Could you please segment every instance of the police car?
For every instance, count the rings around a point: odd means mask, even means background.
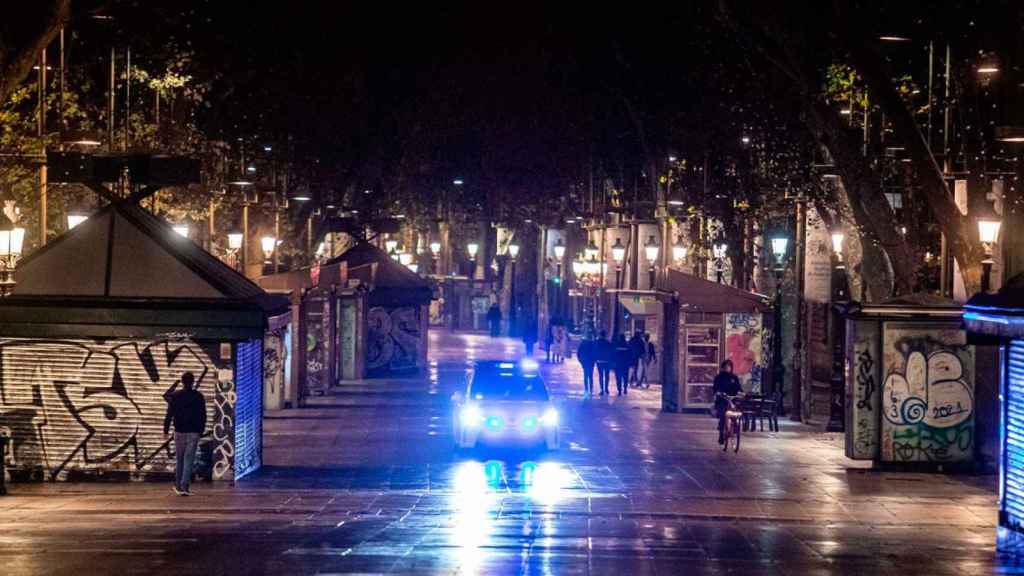
[[[518,362],[500,361],[476,361],[469,377],[466,389],[453,395],[454,408],[454,435],[457,448],[469,449],[481,444],[492,446],[542,446],[552,450],[558,448],[560,443],[559,414],[539,373],[537,363],[530,358]]]

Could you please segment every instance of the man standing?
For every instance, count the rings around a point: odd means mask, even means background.
[[[500,308],[497,303],[492,303],[488,310],[486,317],[489,327],[491,337],[497,337],[500,335],[500,331],[502,316]]]
[[[616,337],[614,341],[614,363],[617,391],[617,395],[628,395],[630,368],[633,362],[632,352],[625,335],[620,333]]]
[[[596,356],[596,364],[598,372],[601,396],[609,394],[609,384],[610,374],[614,360],[614,347],[607,337],[606,330],[601,330],[598,339],[595,344]]]
[[[645,359],[646,351],[646,347],[641,331],[637,330],[629,341],[629,345],[632,363],[629,376],[631,383],[635,386],[639,387],[640,383],[640,371]]]
[[[189,488],[192,477],[194,461],[199,438],[205,430],[206,416],[206,407],[204,395],[194,389],[194,375],[190,372],[185,372],[181,378],[183,389],[176,392],[177,382],[163,395],[168,404],[167,412],[164,423],[164,435],[168,434],[172,420],[174,425],[174,441],[176,460],[174,492],[180,496],[192,496]]]
[[[591,398],[593,390],[593,372],[596,359],[596,343],[589,335],[581,341],[577,351],[577,357],[582,367],[584,384],[584,398]]]

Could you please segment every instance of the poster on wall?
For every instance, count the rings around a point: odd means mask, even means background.
[[[725,345],[726,357],[733,362],[734,372],[741,382],[744,391],[760,393],[765,369],[762,335],[762,313],[727,313],[725,317]]]
[[[966,334],[958,324],[928,325],[888,322],[884,324],[882,358],[884,379],[881,395],[881,457],[886,462],[965,462],[972,460],[974,444],[974,347],[966,344]]]

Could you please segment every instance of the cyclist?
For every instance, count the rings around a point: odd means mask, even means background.
[[[720,372],[715,378],[713,384],[713,392],[715,396],[715,414],[718,418],[719,444],[724,444],[724,436],[725,416],[726,410],[730,407],[732,399],[742,394],[743,391],[739,379],[733,372],[733,364],[731,360],[727,359],[720,363]]]

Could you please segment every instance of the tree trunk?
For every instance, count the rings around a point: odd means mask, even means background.
[[[883,59],[878,51],[846,33],[843,37],[853,65],[867,85],[873,96],[881,105],[893,127],[897,138],[905,145],[915,168],[930,211],[946,238],[950,250],[959,265],[967,293],[974,294],[980,290],[981,262],[984,256],[975,227],[971,225],[970,218],[959,211],[949,191],[941,169],[930,150],[917,123],[896,90]]]
[[[11,93],[29,73],[37,60],[41,51],[48,45],[68,19],[70,14],[70,0],[35,0],[20,3],[17,11],[7,13],[0,21],[0,102],[5,102]]]

